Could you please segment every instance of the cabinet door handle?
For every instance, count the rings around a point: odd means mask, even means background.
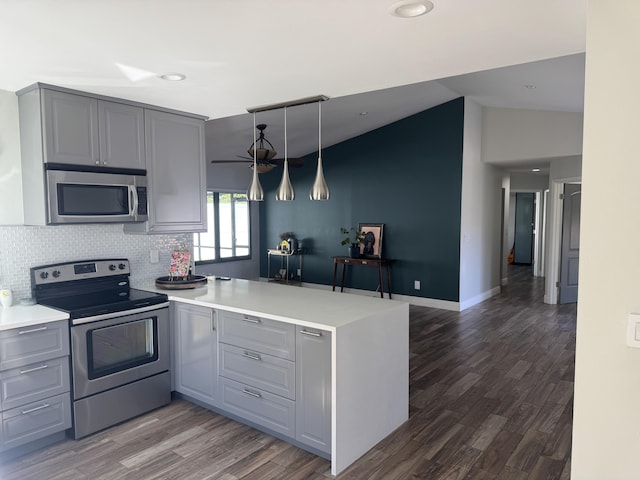
[[[21,410],[21,414],[25,415],[36,411],[50,407],[50,404],[45,403],[42,405],[31,409],[25,410]]]
[[[36,371],[42,370],[48,368],[48,366],[49,365],[45,364],[40,365],[42,366],[31,368],[32,369],[20,370],[20,374],[25,374],[30,373]]]
[[[45,326],[37,328],[28,330],[19,330],[18,333],[20,335],[32,333],[36,332],[41,331],[47,330],[47,327]]]
[[[243,389],[242,392],[248,395],[252,396],[256,398],[262,398],[262,394],[261,393],[253,392],[249,390],[245,389]]]
[[[319,332],[313,332],[305,330],[301,330],[300,333],[306,335],[316,337],[321,337],[323,333]]]
[[[256,324],[260,323],[260,321],[259,319],[255,319],[247,316],[244,316],[243,319],[243,321]]]
[[[261,356],[258,354],[254,354],[250,352],[246,352],[246,351],[241,355],[244,357],[254,360],[261,361]]]

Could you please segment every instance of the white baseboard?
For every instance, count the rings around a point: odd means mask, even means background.
[[[460,311],[466,310],[466,309],[471,307],[487,299],[500,293],[500,286],[497,286],[480,294],[475,296],[460,303]]]
[[[429,307],[452,311],[461,311],[459,302],[449,301],[437,299],[397,294],[393,293],[392,298],[393,300],[405,302],[412,305]],[[381,299],[379,291],[366,290],[349,288],[345,287],[343,292],[347,293]],[[309,283],[303,282],[301,286],[306,287],[332,291],[333,286],[329,285]],[[267,279],[261,276],[260,281],[267,281]],[[388,299],[388,293],[385,293],[384,299]],[[336,292],[339,292],[339,287],[336,287]]]

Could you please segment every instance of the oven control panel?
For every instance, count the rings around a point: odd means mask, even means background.
[[[32,284],[37,285],[71,281],[81,279],[101,278],[118,275],[130,275],[130,269],[129,261],[125,259],[101,259],[97,260],[92,260],[73,262],[68,262],[56,264],[40,266],[31,268],[31,276]]]

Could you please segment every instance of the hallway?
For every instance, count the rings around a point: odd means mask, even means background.
[[[542,303],[544,279],[531,277],[527,267],[510,267],[510,281],[501,294],[460,313],[421,307],[410,307],[410,420],[336,478],[343,479],[508,480],[569,480],[573,394],[576,304],[555,306]],[[78,441],[68,440],[20,459],[0,464],[0,476],[3,480],[32,478],[40,480],[57,479],[212,479],[316,479],[329,479],[329,462],[274,438],[179,399],[171,405]]]

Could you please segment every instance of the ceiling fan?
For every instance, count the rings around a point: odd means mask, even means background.
[[[268,126],[265,124],[259,124],[255,126],[260,132],[257,140],[256,159],[257,173],[266,173],[270,171],[275,167],[283,165],[284,159],[278,158],[274,158],[277,154],[272,144],[265,138],[264,131]],[[247,151],[250,157],[238,155],[242,160],[229,160],[213,161],[210,163],[244,163],[249,164],[249,168],[253,168],[254,144],[253,142]],[[294,158],[288,157],[287,159],[290,167],[302,167],[304,162],[301,158]]]

